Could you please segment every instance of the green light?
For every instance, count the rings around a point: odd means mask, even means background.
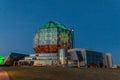
[[[63,25],[53,21],[50,21],[49,23],[41,27],[41,29],[45,29],[54,28],[58,28],[66,30],[70,30],[67,28],[65,28],[67,27]]]
[[[1,56],[0,57],[0,65],[2,65],[4,61],[4,59],[7,57]]]

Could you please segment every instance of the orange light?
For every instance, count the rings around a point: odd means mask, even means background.
[[[9,78],[7,72],[1,71],[0,72],[0,80],[9,80]]]

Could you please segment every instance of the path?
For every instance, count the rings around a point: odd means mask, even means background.
[[[3,70],[0,68],[0,80],[9,80],[9,78],[7,72]]]

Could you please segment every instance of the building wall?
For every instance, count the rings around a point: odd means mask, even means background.
[[[57,60],[58,58],[58,57],[57,53],[50,53],[52,54],[46,53],[43,53],[39,54],[32,54],[27,57],[25,57],[25,60]]]
[[[75,61],[77,66],[79,64],[77,62],[79,61],[80,62],[80,66],[86,66],[87,64],[86,58],[86,54],[85,49],[80,48],[76,48],[74,49],[70,49],[69,48],[68,53],[70,57],[69,59],[71,62],[72,60],[74,64]],[[79,52],[79,55],[78,55],[77,56],[77,52]],[[77,57],[79,56],[79,58]]]
[[[112,68],[113,64],[112,59],[112,55],[109,53],[107,53],[103,55],[104,57],[104,66],[110,68]]]
[[[84,66],[87,67],[91,66],[102,67],[104,66],[103,59],[104,61],[103,53],[89,49],[79,48],[77,49],[72,49],[68,50],[68,53],[72,54],[78,52],[76,51],[81,51],[81,52],[83,59],[84,60],[80,61],[80,66]]]
[[[58,65],[58,61],[54,60],[35,60],[33,66],[57,66]]]
[[[50,52],[56,52],[57,50],[57,39],[58,41],[57,36],[57,28],[51,28],[49,29],[41,29],[35,34],[34,43],[34,49],[36,52],[37,53],[44,53],[47,52],[45,53]]]
[[[58,28],[58,38],[57,42],[59,47],[58,48],[58,49],[62,49],[62,48],[66,49],[70,49],[73,48],[73,34],[72,30],[66,30]]]
[[[87,66],[92,66],[90,65],[98,67],[103,67],[103,54],[101,52],[91,51],[86,50],[87,64]]]

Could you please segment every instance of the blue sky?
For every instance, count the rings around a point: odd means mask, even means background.
[[[24,53],[28,54],[30,53],[34,53],[33,48],[32,50],[33,44],[33,37],[36,30],[41,26],[47,23],[52,20],[56,21],[65,25],[69,28],[73,28],[75,31],[75,47],[78,48],[89,48],[103,52],[108,52],[112,53],[114,62],[116,63],[120,63],[120,30],[120,1],[118,0],[0,0],[0,55],[8,55],[12,52]]]

